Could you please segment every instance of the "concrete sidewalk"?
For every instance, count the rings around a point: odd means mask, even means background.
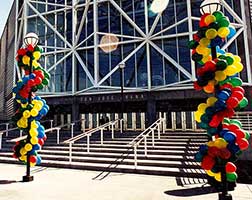
[[[34,182],[25,183],[19,182],[25,173],[25,166],[6,164],[0,164],[0,200],[84,200],[175,200],[179,199],[196,200],[213,200],[218,199],[218,193],[212,193],[211,188],[206,185],[203,188],[198,182],[203,180],[194,179],[183,180],[184,182],[188,182],[188,184],[183,186],[178,186],[179,181],[174,177],[155,176],[130,174],[110,173],[105,173],[93,171],[62,169],[38,167],[33,168]],[[235,191],[231,192],[234,200],[252,200],[252,185],[238,184]]]

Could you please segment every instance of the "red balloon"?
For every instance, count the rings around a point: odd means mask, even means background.
[[[235,97],[230,97],[226,102],[228,108],[234,108],[238,106],[239,102],[239,100]]]
[[[32,45],[28,45],[27,48],[28,51],[33,52],[34,51],[34,47]]]
[[[217,114],[215,114],[212,119],[209,123],[209,126],[216,128],[217,128],[220,123],[221,123],[222,119],[221,117],[220,119],[219,113]]]
[[[248,148],[249,144],[249,142],[244,138],[237,140],[236,142],[241,150],[246,150]]]
[[[223,148],[219,150],[219,157],[223,159],[227,159],[226,160],[230,158],[231,157],[231,153],[227,148]]]
[[[206,62],[203,68],[206,70],[204,71],[216,71],[216,63],[213,61],[210,61]]]
[[[198,43],[200,40],[200,39],[198,35],[197,34],[193,34],[193,40],[197,41]]]
[[[194,84],[194,89],[199,91],[200,89],[201,91],[202,87],[200,87],[196,81],[192,84]]]
[[[30,162],[32,163],[36,163],[37,161],[37,160],[36,156],[32,156],[34,155],[30,156]]]
[[[203,169],[207,170],[211,170],[215,164],[215,159],[212,157],[208,155],[206,155],[203,159],[201,165]]]
[[[38,142],[40,145],[41,146],[45,145],[44,144],[44,140],[40,138],[38,141]]]
[[[241,101],[243,99],[244,95],[242,92],[238,91],[234,91],[231,96],[232,97],[234,97],[238,99],[238,101]]]
[[[208,155],[210,155],[212,157],[216,157],[219,153],[219,148],[218,148],[214,146],[212,147],[208,147]]]
[[[225,165],[226,171],[227,173],[231,173],[236,172],[236,168],[237,169],[234,163],[231,162],[227,162],[226,167]]]
[[[199,25],[200,27],[204,27],[208,25],[205,23],[205,18],[209,15],[211,14],[207,13],[203,15],[202,15],[200,19]]]
[[[29,79],[31,80],[28,80],[27,85],[31,87],[33,87],[35,85],[35,81],[33,79]]]
[[[39,77],[37,77],[34,79],[35,85],[38,85],[42,83],[42,79]]]
[[[243,139],[241,138],[245,138],[245,132],[243,130],[239,129],[234,129],[236,130],[232,130],[233,134],[234,132],[238,140]]]
[[[23,56],[26,54],[26,50],[22,48],[21,48],[17,51],[18,55]]]
[[[239,86],[234,88],[233,87],[232,92],[237,91],[242,92],[244,95],[245,91],[242,87]]]
[[[226,89],[227,88],[232,89],[233,87],[231,84],[227,83],[225,85],[224,83],[221,87],[220,85],[220,90]]]

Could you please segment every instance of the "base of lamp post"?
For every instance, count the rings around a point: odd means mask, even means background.
[[[30,182],[34,180],[34,177],[32,176],[23,176],[23,181],[21,182]]]
[[[232,200],[232,198],[231,194],[225,194],[219,193],[218,197],[219,195],[219,200]]]

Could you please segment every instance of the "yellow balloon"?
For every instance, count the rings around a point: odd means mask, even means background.
[[[220,173],[215,173],[215,177],[214,175],[215,180],[218,180],[216,181],[221,182],[221,173],[219,172]]]
[[[198,105],[198,111],[202,113],[205,113],[205,111],[208,106],[206,103],[202,103]]]
[[[226,147],[228,143],[222,138],[217,138],[214,142],[214,146],[215,146],[220,149],[222,148],[226,148]]]
[[[234,62],[241,62],[241,58],[237,55],[233,55]]]
[[[242,71],[244,67],[242,63],[238,62],[237,62],[235,63],[234,64],[235,68],[236,66],[237,72],[238,73]]]
[[[37,116],[39,111],[38,110],[33,108],[30,113],[31,113],[32,118],[33,117],[36,117]]]
[[[237,72],[238,74],[238,72],[237,68],[233,65],[231,65],[227,66],[227,67],[223,72],[228,76],[232,76],[236,74]]]
[[[212,57],[209,55],[205,56],[204,55],[201,61],[204,63],[206,63],[206,62],[211,60]]]
[[[29,118],[30,117],[30,113],[29,110],[25,110],[23,113],[23,117],[25,118]]]
[[[199,42],[200,45],[206,47],[210,44],[210,40],[206,38],[202,38]]]
[[[30,141],[32,145],[33,144],[34,145],[38,143],[38,138],[36,137],[32,137]]]
[[[26,55],[24,55],[22,59],[22,61],[25,65],[29,65],[30,59],[31,58]]]
[[[24,148],[22,148],[21,147],[20,152],[21,155],[25,155],[27,152],[28,151]]]
[[[39,60],[40,56],[41,58],[41,53],[39,51],[35,51],[34,53],[33,51],[33,56],[35,60]]]
[[[22,161],[25,161],[26,163],[27,157],[26,155],[23,155],[18,158]]]
[[[230,31],[228,27],[222,27],[218,29],[218,36],[222,37],[220,38],[225,38],[229,35]]]
[[[202,113],[198,111],[197,110],[194,114],[195,119],[199,124],[201,121],[201,117],[203,113]]]
[[[38,133],[37,129],[33,128],[31,128],[29,132],[31,136],[31,137],[35,137],[39,134]]]
[[[210,40],[215,38],[217,35],[217,31],[213,28],[211,28],[207,30],[205,34],[206,38],[210,39]]]
[[[205,18],[204,22],[207,24],[205,25],[208,25],[216,21],[216,17],[213,15],[209,15]]]
[[[207,141],[207,146],[210,147],[211,147],[215,146],[215,142],[213,141],[209,141],[208,143]]]
[[[32,145],[29,143],[27,143],[24,148],[25,148],[25,149],[27,152],[32,150]]]
[[[30,162],[30,166],[33,167],[37,164],[35,163]]]
[[[36,68],[40,66],[40,64],[35,60],[34,59],[32,65]]]
[[[206,172],[209,176],[213,177],[217,174],[215,173],[210,170],[206,170]]]
[[[226,74],[222,71],[216,71],[215,74],[215,79],[218,81],[222,81],[226,79]]]
[[[206,93],[213,93],[215,91],[214,84],[215,86],[214,82],[210,81],[209,80],[208,85],[204,86],[203,89]]]
[[[209,97],[207,100],[207,105],[210,106],[214,105],[215,103],[218,99],[215,97]]]

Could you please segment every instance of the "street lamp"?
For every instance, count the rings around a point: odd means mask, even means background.
[[[123,89],[124,86],[123,73],[124,75],[123,71],[124,73],[125,63],[123,62],[121,63],[119,63],[120,73],[120,78],[121,94],[121,99],[120,97],[121,103],[121,111],[120,116],[121,114],[120,119],[122,120],[121,125],[121,127],[122,125],[121,130],[123,130],[123,122],[122,118],[123,120],[124,105],[124,90],[123,92],[124,87]]]
[[[200,6],[200,11],[202,15],[207,14],[205,13],[209,13],[211,14],[216,11],[220,11],[221,7],[220,0],[206,0],[202,2]]]
[[[28,33],[24,38],[24,43],[27,48],[30,44],[33,47],[35,47],[37,44],[39,40],[38,35],[34,33]],[[28,151],[27,156],[27,163],[26,168],[27,166],[26,172],[26,176],[23,176],[23,182],[28,182],[33,181],[33,176],[30,175],[30,155]],[[32,72],[32,64],[33,60],[32,58],[32,54],[28,57],[30,57],[29,68],[29,74],[33,73]],[[31,104],[32,102],[32,92],[30,92],[28,98],[28,103]],[[30,139],[30,134],[28,134],[27,137],[27,141],[31,140]],[[31,122],[29,122],[28,129],[29,131],[31,124]]]

